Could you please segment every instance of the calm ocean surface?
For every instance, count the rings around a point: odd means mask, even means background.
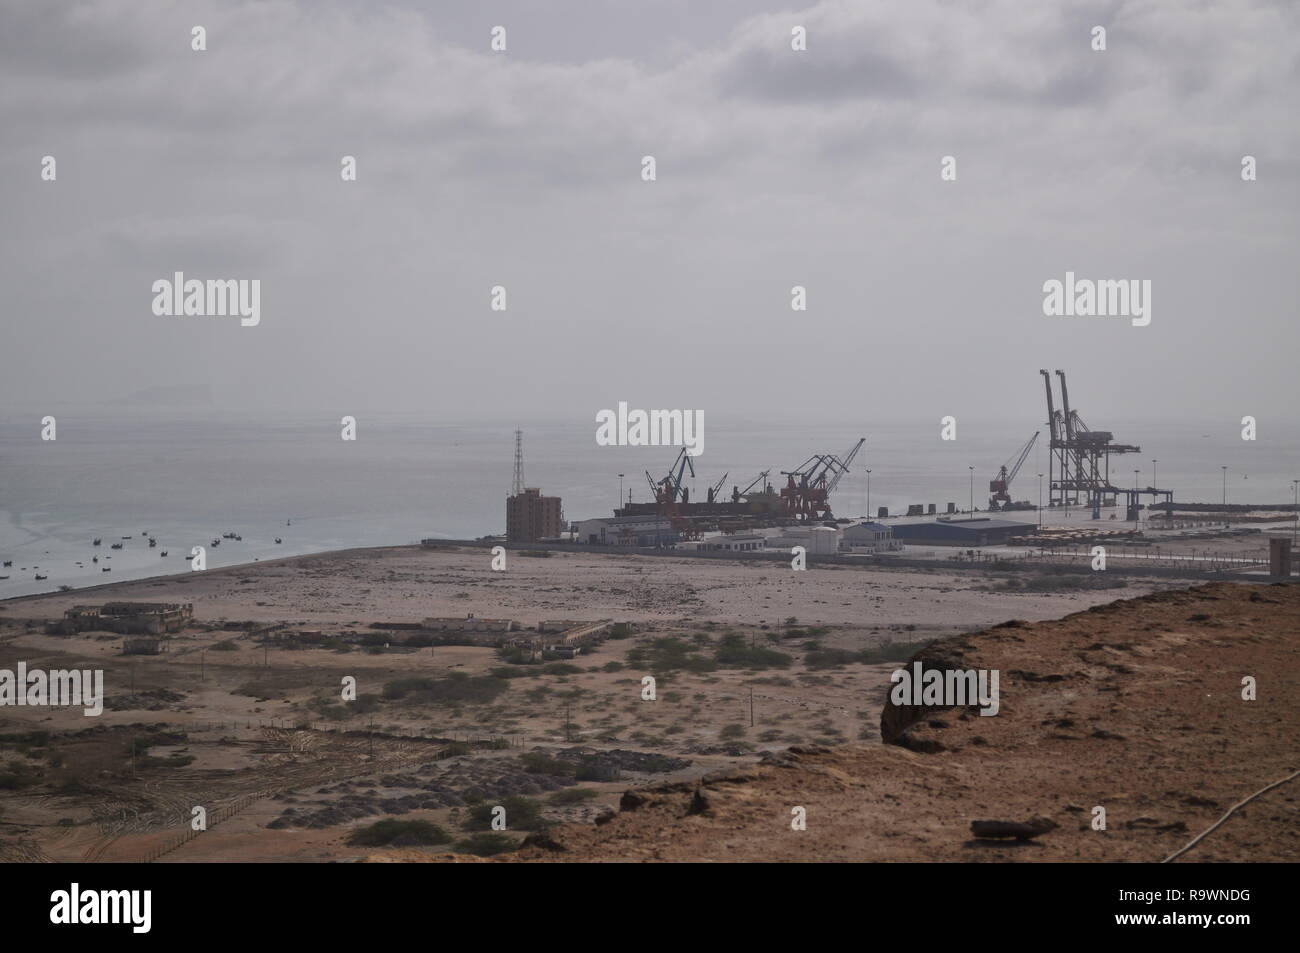
[[[519,421],[463,426],[403,416],[358,416],[358,440],[342,442],[338,414],[269,419],[183,412],[58,413],[58,441],[42,442],[38,414],[0,418],[0,556],[14,565],[0,570],[0,598],[187,570],[190,546],[208,546],[208,568],[331,549],[413,542],[427,536],[466,538],[504,531],[504,500],[511,488],[515,426],[524,429],[525,483],[563,497],[566,520],[608,515],[618,500],[620,471],[636,502],[649,499],[644,470],[661,477],[676,456],[673,447],[597,447],[594,422]],[[707,487],[729,471],[724,490],[748,484],[765,468],[774,484],[814,452],[845,452],[863,435],[868,442],[834,497],[837,516],[866,514],[867,467],[871,467],[871,505],[897,512],[911,502],[968,505],[972,464],[976,505],[986,506],[988,480],[1041,424],[961,420],[957,442],[940,442],[938,421],[795,424],[711,418],[706,414],[704,454],[697,459],[691,499],[704,499]],[[1223,496],[1223,465],[1228,465],[1227,494],[1230,502],[1286,502],[1292,499],[1291,479],[1300,477],[1300,428],[1245,443],[1233,421],[1163,423],[1107,420],[1119,441],[1142,445],[1143,453],[1113,459],[1112,480],[1130,486],[1136,466],[1146,487],[1155,457],[1158,481],[1182,500],[1217,501]],[[1014,498],[1037,500],[1037,473],[1047,465],[1045,432],[1012,488]],[[211,549],[210,541],[228,531],[244,536]],[[157,538],[158,548],[149,549],[146,532]]]

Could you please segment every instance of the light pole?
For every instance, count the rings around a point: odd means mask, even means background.
[[[1224,465],[1220,467],[1223,472],[1223,504],[1226,508],[1226,472],[1228,466]]]
[[[968,466],[970,473],[970,514],[972,519],[974,512],[973,499],[973,474],[974,466]]]
[[[1038,526],[1041,532],[1042,524],[1042,482],[1043,474],[1038,472]]]
[[[1153,468],[1153,487],[1158,489],[1158,483],[1156,475],[1156,467],[1158,460],[1154,459],[1152,460]]]
[[[620,485],[618,503],[618,508],[623,508],[623,482],[624,474],[619,472]]]
[[[1296,549],[1297,533],[1297,521],[1300,521],[1300,479],[1293,479],[1293,497],[1294,501],[1293,516],[1293,549]]]
[[[870,503],[870,476],[872,471],[870,469],[866,469],[865,471],[867,479],[866,490],[866,515],[868,519],[872,518]]]

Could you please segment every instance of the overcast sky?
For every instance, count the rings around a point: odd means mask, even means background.
[[[835,0],[803,6],[748,0],[522,0],[518,2],[0,2],[0,400],[8,407],[111,401],[145,390],[191,386],[218,410],[418,411],[433,419],[582,417],[616,405],[849,418],[863,414],[1042,416],[1040,367],[1064,368],[1090,419],[1120,412],[1236,418],[1295,410],[1297,350],[1300,5],[1290,2],[1143,0],[1085,3]],[[188,277],[261,279],[261,325],[245,329],[235,317],[155,317],[151,283],[178,270]],[[1071,270],[1081,277],[1152,280],[1152,320],[1044,317],[1042,284]],[[507,287],[508,311],[489,310],[491,286]],[[790,310],[791,286],[807,286],[808,311]],[[357,156],[358,181],[341,181],[340,158]],[[1256,156],[1259,181],[1242,182],[1242,156]],[[641,181],[641,156],[656,156],[657,182]],[[489,49],[492,26],[507,28],[507,52]],[[940,181],[942,156],[956,156],[957,181]],[[789,48],[794,25],[807,27],[807,52]],[[192,26],[206,27],[207,51],[190,50]],[[1091,50],[1092,26],[1107,27],[1107,51]],[[57,181],[41,181],[42,156],[57,158]]]

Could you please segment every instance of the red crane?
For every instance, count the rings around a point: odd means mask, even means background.
[[[1033,447],[1040,432],[1035,432],[1019,452],[1002,465],[994,479],[990,481],[989,487],[992,494],[989,501],[989,510],[995,511],[1012,502],[1009,492],[1009,487],[1022,466],[1029,453]]]
[[[865,442],[865,438],[860,438],[853,448],[841,457],[833,454],[815,454],[794,471],[780,471],[789,478],[780,493],[785,503],[785,509],[788,516],[806,520],[832,519],[829,497],[844,474],[848,472],[850,464]]]

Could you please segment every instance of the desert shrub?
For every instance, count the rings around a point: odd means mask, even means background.
[[[634,665],[645,665],[657,674],[684,670],[696,673],[712,671],[716,668],[716,664],[705,656],[698,653],[696,647],[681,639],[673,636],[665,636],[652,639],[647,643],[631,649],[627,654],[627,661]]]
[[[723,637],[715,653],[715,660],[718,666],[732,668],[736,667],[750,669],[785,668],[791,664],[792,658],[787,654],[762,646],[752,645],[740,634],[730,634]]]
[[[452,840],[451,835],[441,827],[431,822],[423,820],[403,820],[388,818],[376,822],[355,831],[346,839],[349,844],[360,846],[420,846],[444,844]]]
[[[521,796],[508,796],[497,802],[485,801],[470,808],[463,823],[465,829],[473,831],[490,831],[494,811],[497,806],[504,807],[507,828],[511,830],[539,830],[547,825],[541,816],[541,805],[536,800]]]
[[[593,789],[576,787],[563,789],[553,793],[549,799],[552,804],[559,805],[571,805],[581,803],[595,798],[599,793]]]
[[[494,701],[507,687],[507,680],[494,676],[473,676],[460,672],[454,672],[443,678],[409,677],[395,680],[385,684],[382,693],[384,699],[392,701],[402,700],[421,704],[451,705],[467,703],[480,704]]]
[[[459,852],[479,856],[492,856],[517,849],[517,844],[513,839],[503,834],[495,832],[479,832],[459,841],[455,845],[455,850]]]

